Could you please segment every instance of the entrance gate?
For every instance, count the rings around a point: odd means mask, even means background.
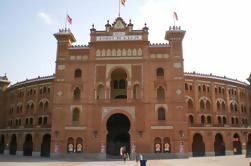
[[[130,153],[130,136],[128,132],[130,128],[130,122],[128,118],[124,114],[119,113],[112,115],[107,121],[107,125],[106,125],[108,132],[106,139],[107,141],[106,145],[106,149],[107,157],[113,158],[117,156],[118,158],[120,154],[120,148],[123,146],[127,147],[126,148],[126,152],[129,153]]]
[[[225,144],[223,138],[223,136],[219,133],[217,133],[215,137],[214,147],[215,155],[216,156],[221,156],[225,155]]]

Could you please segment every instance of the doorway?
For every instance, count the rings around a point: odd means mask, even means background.
[[[128,132],[130,129],[130,121],[127,116],[123,115],[125,114],[118,113],[117,114],[113,114],[107,121],[107,125],[106,125],[108,133],[106,139],[107,141],[106,146],[107,144],[106,149],[107,156],[108,158],[119,157],[120,155],[120,148],[123,146],[127,147],[126,148],[126,152],[129,153],[130,153],[131,148],[130,145],[130,135]]]

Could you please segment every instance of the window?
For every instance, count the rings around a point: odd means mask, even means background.
[[[205,124],[205,116],[203,114],[201,117],[201,124]]]
[[[97,99],[105,99],[105,93],[104,86],[103,85],[99,85],[97,91]]]
[[[209,112],[210,108],[210,103],[207,99],[206,104],[206,108]]]
[[[209,116],[207,116],[207,123],[210,124],[211,124],[211,117]]]
[[[162,149],[161,150],[162,147],[161,138],[158,137],[154,139],[154,152],[157,153],[161,153]]]
[[[45,116],[43,119],[43,125],[46,125],[48,120],[47,116],[46,118]]]
[[[42,123],[42,117],[39,117],[38,121],[38,125],[41,125]]]
[[[189,84],[185,83],[185,90],[188,90],[188,85]]]
[[[81,78],[82,73],[81,69],[76,69],[74,75],[75,78]]]
[[[227,122],[227,121],[226,117],[223,117],[223,124],[226,124]]]
[[[165,116],[165,109],[162,107],[161,106],[158,110],[158,120],[165,120],[166,119]]]
[[[44,105],[44,112],[47,112],[48,110],[48,101],[46,101]]]
[[[39,104],[39,111],[42,112],[43,110],[43,105],[42,100]]]
[[[113,84],[114,89],[118,89],[119,88],[118,83],[118,81],[116,80],[114,80],[114,86]]]
[[[74,140],[71,136],[69,139],[68,137],[67,146],[67,152],[69,153],[74,152]]]
[[[221,124],[222,123],[222,119],[219,115],[218,117],[218,124]]]
[[[79,121],[80,113],[79,109],[77,108],[76,107],[73,111],[72,116],[72,121],[74,122],[78,122]]]
[[[33,118],[30,118],[30,125],[33,125]]]
[[[158,100],[162,100],[165,99],[165,91],[163,87],[158,87],[157,92],[157,98]]]
[[[125,79],[121,79],[119,82],[119,89],[125,89],[126,87],[126,83]]]
[[[201,100],[200,103],[200,109],[202,112],[205,108],[205,106],[203,100]]]
[[[135,99],[139,99],[141,97],[140,94],[140,88],[138,84],[136,84],[135,86],[134,84],[133,91],[133,98]]]
[[[219,100],[218,102],[217,100],[217,110],[218,112],[221,111],[220,104]]]
[[[77,86],[74,90],[74,100],[79,100],[80,98],[80,94],[81,94],[79,86],[78,88]]]
[[[79,153],[83,152],[83,142],[82,138],[78,137],[76,140],[76,152]]]
[[[193,103],[191,99],[189,99],[187,103],[188,103],[188,110],[190,110],[190,112],[193,108]]]
[[[157,76],[164,76],[164,69],[162,68],[157,68],[156,73]]]
[[[170,153],[171,152],[171,148],[170,139],[169,137],[165,137],[163,143],[164,141],[163,146],[163,151],[166,153]]]
[[[189,124],[193,124],[194,123],[194,119],[192,115],[189,115]]]

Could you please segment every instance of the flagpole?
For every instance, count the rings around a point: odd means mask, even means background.
[[[65,29],[67,29],[67,16],[68,12],[67,10],[65,17]]]
[[[119,10],[118,15],[120,18],[120,0],[118,0],[119,2]]]

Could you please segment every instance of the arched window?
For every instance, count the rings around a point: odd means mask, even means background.
[[[203,111],[205,110],[205,106],[203,100],[201,100],[200,103],[200,110]]]
[[[41,125],[42,123],[42,117],[39,117],[38,121],[38,125]]]
[[[207,123],[209,124],[213,123],[211,121],[211,116],[207,116]]]
[[[223,124],[226,124],[227,122],[227,120],[225,116],[223,118]]]
[[[154,139],[154,152],[157,153],[161,153],[162,149],[162,147],[161,138],[158,137]]]
[[[141,95],[140,94],[140,87],[137,83],[135,86],[134,84],[133,91],[133,98],[136,99],[140,99]]]
[[[75,78],[81,78],[82,73],[81,69],[76,69],[74,75]]]
[[[30,118],[30,122],[29,120],[31,126],[32,124],[33,126],[33,118]]]
[[[158,100],[162,100],[165,99],[165,91],[163,87],[158,87],[157,90],[157,98]]]
[[[77,86],[74,90],[74,100],[79,100],[80,99],[81,91],[80,93],[80,88],[78,87]]]
[[[189,84],[185,83],[185,90],[188,90],[188,85]]]
[[[234,107],[233,103],[230,103],[230,109],[232,113],[234,111]]]
[[[119,82],[119,89],[125,89],[126,87],[126,81],[123,79],[122,78]]]
[[[48,110],[48,101],[46,101],[44,105],[44,112],[47,112]]]
[[[164,76],[164,69],[162,68],[157,68],[156,73],[157,76]]]
[[[221,102],[217,101],[217,111],[220,112],[221,108],[220,107],[220,103]]]
[[[98,87],[97,92],[97,99],[104,99],[105,97],[105,92],[104,87],[101,83]]]
[[[27,113],[30,109],[30,104],[27,104],[26,107],[26,108]]]
[[[219,115],[218,118],[218,124],[222,124],[222,119]]]
[[[201,124],[205,124],[205,116],[203,114],[201,117]]]
[[[165,137],[163,143],[163,151],[166,153],[170,153],[171,152],[171,148],[170,139],[169,137]]]
[[[31,112],[33,112],[34,106],[33,102],[32,104],[31,102],[30,108]]]
[[[207,99],[206,103],[206,107],[207,111],[210,111],[210,103]]]
[[[225,102],[222,102],[222,111],[225,111],[226,107],[225,106]]]
[[[237,108],[237,104],[234,104],[234,111],[237,112],[238,111]]]
[[[235,120],[232,116],[231,120],[231,124],[235,124]]]
[[[165,109],[162,107],[161,106],[158,110],[158,120],[165,120],[166,119],[165,116]]]
[[[42,100],[39,104],[39,111],[42,112],[43,110],[43,104]]]
[[[193,103],[191,99],[188,99],[188,103],[187,101],[188,106],[188,110],[192,110],[193,108]]]
[[[239,122],[239,121],[237,117],[235,118],[235,122],[238,126]]]
[[[77,108],[75,108],[72,113],[72,121],[74,122],[78,122],[79,121],[80,113],[79,109]]]
[[[45,117],[43,119],[43,125],[46,125],[48,121],[48,119],[49,118]]]
[[[206,92],[206,87],[207,86],[203,85],[203,92]]]
[[[83,152],[83,142],[82,138],[78,137],[76,140],[76,152],[79,153]]]
[[[74,152],[74,140],[71,136],[69,139],[68,137],[67,146],[67,152],[69,153]]]
[[[189,115],[189,124],[193,124],[194,123],[194,119],[192,115]]]

